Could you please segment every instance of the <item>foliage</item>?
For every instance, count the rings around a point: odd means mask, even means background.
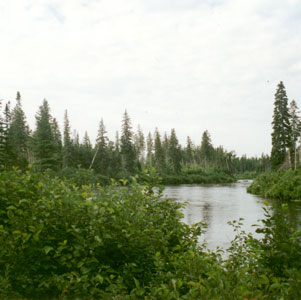
[[[300,118],[298,115],[298,108],[297,104],[293,99],[290,103],[289,112],[290,117],[289,122],[290,120],[291,136],[291,141],[290,154],[291,164],[292,168],[296,169],[298,160],[297,155],[297,142],[300,137],[301,133],[301,125]]]
[[[301,168],[294,170],[271,172],[264,173],[258,176],[254,181],[248,188],[247,191],[250,193],[256,194],[268,198],[284,200],[301,199]]]
[[[28,172],[24,174],[16,171],[1,173],[0,184],[1,243],[0,262],[0,280],[6,291],[14,292],[27,297],[42,297],[46,295],[56,297],[67,295],[80,295],[87,294],[100,296],[107,288],[121,282],[125,292],[131,290],[135,285],[133,278],[144,284],[148,284],[155,272],[155,253],[161,253],[164,257],[175,251],[175,247],[184,244],[188,247],[197,239],[192,237],[193,232],[179,221],[182,216],[178,211],[180,205],[172,201],[158,197],[149,191],[145,192],[145,186],[140,186],[134,181],[130,187],[117,188],[116,184],[106,188],[98,187],[97,192],[90,186],[78,187],[45,174]]]
[[[162,174],[162,183],[165,185],[191,184],[202,184],[223,183],[231,183],[236,181],[236,178],[232,175],[230,173],[213,168],[205,169],[201,167],[194,168],[185,168],[181,173],[177,174]]]
[[[7,126],[7,142],[9,146],[10,150],[10,157],[8,157],[12,165],[25,169],[28,163],[28,149],[29,133],[29,129],[26,120],[25,114],[22,108],[21,101],[21,96],[19,92],[17,92],[16,101],[17,101],[16,105],[13,110],[10,117],[11,117],[10,122]]]
[[[273,169],[276,170],[284,164],[286,157],[286,153],[287,149],[291,147],[291,136],[290,117],[288,107],[288,100],[283,82],[281,81],[278,85],[277,90],[275,95],[274,110],[272,125],[273,125],[272,140],[271,163]]]
[[[55,174],[58,176],[65,181],[66,181],[79,187],[86,185],[96,186],[97,184],[104,185],[109,185],[111,184],[111,180],[106,176],[100,174],[96,174],[94,170],[93,169],[89,170],[86,169],[79,166],[76,168],[66,168],[61,171],[61,172]]]
[[[136,167],[136,157],[135,148],[133,142],[133,134],[132,130],[131,121],[127,111],[124,112],[122,123],[122,133],[120,141],[121,143],[120,147],[121,149],[121,153],[123,169],[130,174],[134,174]]]
[[[35,159],[34,163],[36,168],[42,171],[48,169],[58,169],[59,164],[58,153],[59,150],[57,146],[57,143],[53,129],[53,120],[50,114],[50,108],[48,103],[46,99],[44,99],[43,104],[40,106],[38,114],[36,116],[36,122],[37,126],[35,131],[33,135],[32,148],[35,155]]]
[[[180,204],[162,197],[156,186],[161,180],[154,170],[144,173],[144,185],[138,185],[134,177],[130,186],[118,186],[114,184],[108,187],[77,186],[47,174],[36,173],[29,171],[25,173],[15,170],[0,175],[0,281],[0,299],[165,299],[300,299],[301,261],[300,239],[301,233],[285,214],[285,205],[279,212],[271,216],[266,208],[266,217],[257,231],[263,235],[263,239],[258,239],[240,230],[242,220],[230,222],[237,234],[223,259],[223,251],[218,249],[214,252],[208,251],[205,245],[198,245],[198,236],[204,232],[205,224],[199,223],[190,227],[181,222]]]

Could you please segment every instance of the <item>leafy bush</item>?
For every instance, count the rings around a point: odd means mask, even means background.
[[[293,170],[273,172],[264,173],[258,176],[250,186],[249,186],[247,192],[255,194],[268,198],[284,200],[301,199],[301,169]]]
[[[106,187],[78,186],[47,174],[28,172],[24,174],[18,171],[0,173],[0,299],[184,299],[301,299],[301,231],[286,215],[286,205],[272,216],[266,211],[266,217],[257,231],[263,235],[263,239],[258,239],[240,230],[242,220],[231,222],[237,235],[223,257],[223,250],[209,251],[206,246],[198,244],[198,236],[203,233],[204,224],[199,223],[189,227],[181,222],[180,204],[160,196],[160,189],[155,188],[161,177],[152,172],[143,174],[143,185],[138,185],[134,177],[128,186],[113,185]]]
[[[162,176],[163,180],[162,181],[164,185],[168,185],[189,184],[198,184],[227,183],[231,183],[236,181],[236,179],[232,176],[226,174],[222,172],[218,172],[220,173],[206,173],[201,175],[199,174],[188,174],[168,175],[164,175]]]
[[[28,172],[25,175],[18,171],[2,173],[0,177],[0,226],[1,231],[0,242],[2,246],[0,250],[0,274],[2,289],[28,297],[75,295],[99,295],[116,281],[121,282],[124,290],[129,291],[134,287],[135,279],[147,285],[155,272],[155,254],[168,255],[182,244],[187,248],[196,241],[195,233],[187,226],[179,222],[182,216],[179,212],[180,205],[172,201],[155,196],[144,186],[140,186],[133,182],[130,187],[119,187],[115,185],[104,188],[98,187],[97,191],[88,186],[78,187],[47,175]]]
[[[67,181],[80,187],[83,185],[94,185],[98,184],[103,185],[108,185],[111,183],[110,179],[106,176],[100,174],[96,174],[93,169],[91,170],[85,169],[80,167],[80,166],[77,168],[68,168],[62,169],[62,170],[59,174],[55,173],[52,175],[57,175],[65,181]]]

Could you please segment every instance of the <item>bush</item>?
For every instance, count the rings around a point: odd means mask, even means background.
[[[222,249],[211,252],[203,245],[198,245],[198,236],[203,233],[204,224],[199,223],[189,227],[181,222],[180,204],[162,197],[159,190],[154,187],[161,180],[157,174],[147,173],[143,174],[144,185],[138,185],[134,177],[128,186],[113,185],[106,187],[78,186],[47,174],[28,172],[24,174],[18,171],[0,173],[0,299],[185,299],[301,299],[301,232],[286,214],[286,205],[272,216],[266,211],[266,217],[257,231],[263,234],[263,239],[256,239],[251,235],[240,230],[242,220],[231,222],[237,234],[224,258]]]
[[[96,184],[104,185],[108,185],[112,182],[109,180],[111,179],[106,176],[100,174],[96,174],[93,169],[90,170],[82,168],[80,166],[77,168],[68,168],[62,169],[62,170],[59,174],[57,173],[53,173],[52,176],[59,175],[59,177],[63,179],[64,181],[68,181],[69,183],[74,184],[80,187],[83,185],[98,185]]]
[[[89,186],[78,187],[47,175],[28,172],[26,174],[17,171],[2,173],[0,177],[0,242],[2,246],[0,250],[0,289],[27,297],[36,297],[40,299],[47,296],[57,297],[66,295],[88,295],[100,297],[107,288],[118,282],[126,293],[135,286],[134,278],[143,284],[148,284],[155,272],[155,261],[156,253],[166,257],[182,245],[188,248],[197,241],[194,232],[187,226],[180,222],[182,215],[178,211],[180,205],[172,201],[155,196],[144,186],[140,186],[133,182],[130,187],[118,187],[114,185],[104,188],[98,187],[97,191]]]
[[[255,194],[268,198],[283,200],[301,199],[301,169],[293,170],[263,173],[256,178],[252,184],[248,187],[247,192]]]

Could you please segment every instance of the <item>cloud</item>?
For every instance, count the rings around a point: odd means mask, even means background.
[[[270,151],[270,138],[273,98],[278,81],[283,80],[287,88],[289,98],[295,98],[299,104],[300,60],[301,42],[300,38],[301,12],[299,1],[275,1],[267,0],[241,1],[235,0],[213,1],[169,1],[107,0],[97,1],[55,0],[51,1],[20,0],[0,2],[0,35],[2,45],[0,49],[1,84],[0,97],[5,99],[14,98],[18,89],[23,96],[25,109],[32,128],[34,124],[34,115],[45,96],[49,100],[53,113],[62,123],[64,109],[68,109],[72,126],[80,131],[82,137],[86,129],[94,141],[99,121],[103,117],[111,138],[120,127],[121,117],[126,107],[133,121],[135,129],[139,122],[145,131],[153,131],[155,127],[169,132],[174,126],[182,144],[186,142],[186,135],[190,135],[196,144],[200,142],[202,132],[208,128],[215,145],[223,144],[227,149],[252,155]]]

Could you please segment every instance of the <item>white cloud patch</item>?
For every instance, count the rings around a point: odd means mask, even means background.
[[[290,100],[295,99],[301,107],[299,83],[301,79],[300,51],[301,9],[300,1],[293,0],[287,1],[258,0],[248,1],[229,0],[219,1],[172,1],[104,0],[100,1],[68,0],[13,0],[0,3],[0,80],[1,84],[0,97],[8,100],[14,97],[18,89],[23,96],[23,105],[31,126],[34,127],[34,116],[44,97],[49,100],[53,115],[62,122],[64,109],[68,109],[72,127],[77,129],[82,135],[86,129],[94,141],[99,121],[103,117],[111,138],[120,127],[121,117],[126,107],[135,126],[139,123],[146,133],[157,127],[163,132],[175,128],[180,140],[184,145],[187,134],[199,145],[203,130],[208,129],[216,146],[221,144],[230,150],[234,149],[240,154],[259,155],[263,152],[269,153],[273,98],[279,80],[284,80]]]

